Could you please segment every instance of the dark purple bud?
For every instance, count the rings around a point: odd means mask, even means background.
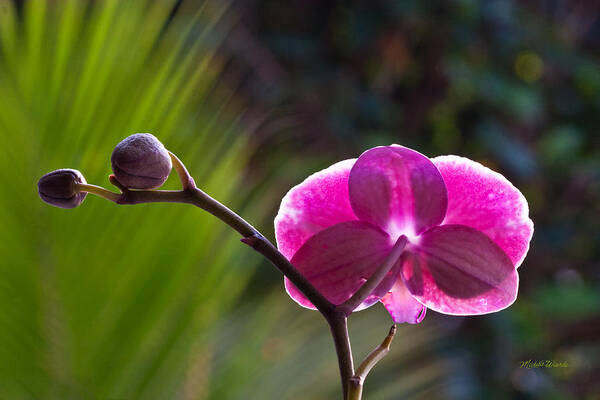
[[[165,182],[169,175],[172,167],[171,159],[168,152],[162,143],[154,136],[148,133],[137,133],[128,137],[119,143],[115,148],[112,154],[111,159],[112,169],[117,180],[125,187],[135,189],[151,189],[159,187]]]
[[[79,192],[76,187],[77,183],[87,184],[86,180],[79,171],[72,169],[60,169],[46,174],[39,179],[38,184],[38,192],[40,197],[44,202],[57,207],[69,209],[77,207],[82,203],[88,192]]]

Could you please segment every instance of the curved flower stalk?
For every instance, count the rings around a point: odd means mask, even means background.
[[[290,190],[284,198],[275,221],[276,236],[279,249],[327,299],[349,312],[366,308],[380,300],[396,322],[420,323],[427,308],[450,315],[475,315],[499,311],[513,303],[517,296],[518,282],[517,268],[527,253],[534,226],[528,215],[528,205],[522,194],[503,176],[471,160],[455,156],[445,156],[429,159],[416,151],[397,145],[369,149],[357,159],[342,161],[309,177],[302,183]],[[403,251],[393,256],[395,263],[372,293],[358,305],[350,301],[361,286],[393,252],[394,245],[400,238],[406,238],[407,242]],[[285,284],[289,295],[303,307],[315,308],[287,278]]]
[[[356,160],[342,161],[309,177],[285,196],[275,222],[278,249],[248,222],[198,188],[182,162],[151,134],[135,134],[124,140],[116,147],[111,160],[114,173],[109,179],[120,191],[116,193],[88,183],[80,172],[75,170],[60,170],[44,175],[37,184],[41,198],[49,204],[64,208],[72,208],[81,204],[88,192],[119,204],[134,204],[154,202],[172,202],[192,204],[214,215],[242,235],[242,241],[264,256],[285,276],[286,288],[291,297],[301,305],[319,310],[329,325],[338,357],[344,400],[360,400],[365,378],[374,365],[388,353],[396,330],[395,324],[381,344],[374,349],[355,370],[347,327],[347,316],[356,311],[382,301],[395,322],[420,323],[427,308],[448,314],[471,315],[497,311],[510,305],[516,297],[518,281],[516,269],[526,254],[533,230],[524,197],[503,177],[472,161],[454,156],[439,157],[431,160],[412,150],[399,146],[378,147],[367,151]],[[167,179],[172,167],[176,170],[182,185],[179,191],[147,190],[160,186]]]

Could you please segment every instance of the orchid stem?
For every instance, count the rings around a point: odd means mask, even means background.
[[[381,344],[372,351],[364,360],[357,369],[355,374],[349,379],[348,396],[348,400],[361,400],[363,385],[368,374],[375,365],[389,353],[391,344],[397,330],[396,325],[392,325],[388,334]]]
[[[383,280],[389,271],[390,271],[400,258],[403,252],[407,242],[406,236],[402,235],[397,240],[391,252],[379,269],[375,271],[371,277],[346,301],[337,307],[346,313],[346,315],[350,315],[373,291]]]
[[[360,365],[356,371],[355,376],[359,377],[363,383],[370,371],[376,364],[388,354],[390,349],[391,343],[397,331],[396,325],[392,325],[390,329],[388,334],[381,344],[370,353]]]
[[[171,158],[173,166],[175,169],[182,184],[183,190],[187,190],[196,186],[194,181],[192,177],[187,170],[185,166],[181,161],[176,155],[169,151],[168,152]]]
[[[93,194],[111,201],[115,202],[119,199],[121,195],[117,193],[112,192],[102,187],[94,185],[88,184],[84,184],[78,183],[75,187],[76,191],[81,192],[85,192]]]
[[[347,316],[342,312],[336,312],[331,317],[325,316],[329,325],[334,342],[338,361],[343,392],[343,398],[347,399],[349,388],[350,380],[354,374],[354,370],[353,359],[347,325]]]
[[[362,302],[381,281],[396,262],[406,243],[406,238],[402,237],[398,240],[390,257],[384,264],[361,288],[354,296],[341,306],[336,306],[324,297],[290,262],[268,239],[249,223],[237,214],[201,190],[197,188],[193,179],[182,162],[173,153],[169,152],[174,167],[181,181],[183,190],[174,191],[164,190],[132,190],[127,188],[118,181],[114,175],[109,176],[110,182],[122,191],[119,195],[99,186],[84,184],[78,184],[76,189],[97,195],[118,204],[125,205],[158,202],[166,202],[192,204],[208,212],[222,221],[242,235],[241,241],[251,247],[266,258],[296,286],[317,309],[323,315],[330,327],[337,354],[344,399],[349,399],[349,394],[352,389],[352,380],[355,376],[352,354],[347,326],[347,317],[356,306]]]

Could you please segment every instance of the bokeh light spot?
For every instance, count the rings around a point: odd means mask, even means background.
[[[542,74],[544,65],[542,60],[540,56],[536,53],[531,51],[522,51],[516,57],[514,66],[516,74],[523,80],[529,83],[532,83],[540,79]]]

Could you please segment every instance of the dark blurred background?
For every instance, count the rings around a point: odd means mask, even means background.
[[[0,139],[7,156],[0,159],[0,175],[5,183],[0,208],[3,229],[0,238],[0,397],[8,399],[248,399],[330,399],[339,397],[337,364],[326,325],[317,313],[299,308],[284,292],[281,278],[270,265],[237,243],[237,236],[198,211],[171,205],[152,205],[121,208],[95,198],[73,211],[51,209],[36,199],[35,182],[44,172],[61,167],[80,168],[92,183],[107,185],[110,149],[121,139],[134,132],[152,132],[184,160],[202,187],[235,209],[273,238],[272,221],[285,191],[312,173],[376,145],[403,144],[430,156],[455,154],[474,159],[505,175],[527,197],[535,230],[529,253],[520,270],[519,299],[509,309],[491,315],[462,318],[430,313],[419,326],[401,325],[390,354],[366,380],[365,399],[600,399],[600,49],[600,4],[596,1],[449,0],[445,1],[248,1],[218,2],[159,0],[66,2],[1,0],[0,5]],[[356,359],[361,358],[383,338],[392,321],[380,305],[352,316],[349,323]],[[567,367],[520,368],[525,361],[554,361]]]
[[[436,351],[442,354],[457,352],[464,354],[468,365],[451,371],[467,398],[599,398],[600,394],[600,96],[600,3],[593,1],[540,1],[524,2],[505,0],[471,1],[262,1],[234,2],[240,21],[225,45],[232,57],[229,68],[239,80],[239,89],[251,102],[251,114],[262,117],[256,135],[264,139],[264,149],[254,161],[256,174],[276,171],[276,180],[289,188],[307,174],[340,159],[355,157],[370,146],[400,143],[429,155],[456,154],[472,158],[506,175],[527,197],[535,229],[531,249],[520,271],[521,283],[519,299],[507,312],[485,317],[470,318],[440,317],[432,312],[426,317],[454,329]],[[562,369],[519,370],[519,360],[566,360],[570,367]],[[289,153],[302,157],[301,165],[289,162]]]

